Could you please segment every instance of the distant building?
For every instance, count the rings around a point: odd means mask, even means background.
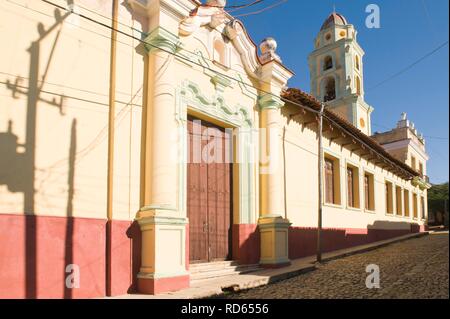
[[[0,4],[0,34],[4,44],[0,53],[0,164],[0,298],[79,298],[113,296],[134,292],[154,294],[186,288],[199,277],[198,264],[221,261],[231,269],[234,265],[284,267],[294,259],[316,254],[320,180],[323,184],[323,251],[330,251],[426,230],[427,211],[426,144],[404,114],[394,130],[372,135],[371,120],[373,109],[364,99],[363,49],[358,45],[355,28],[341,15],[333,12],[326,20],[318,34],[310,57],[311,95],[287,85],[294,73],[282,63],[274,38],[264,39],[257,48],[242,23],[221,8],[227,1],[163,0],[158,1],[136,0],[120,1],[117,19],[113,19],[110,2],[81,0],[65,11],[45,2],[22,0],[24,6],[5,1]],[[318,117],[322,101],[325,105],[323,135],[323,175],[319,180]],[[118,20],[118,34],[105,27],[114,20]],[[116,60],[110,52],[117,45]],[[67,2],[54,0],[62,6]]]

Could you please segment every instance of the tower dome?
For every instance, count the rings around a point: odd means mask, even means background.
[[[338,13],[333,12],[330,16],[326,19],[321,28],[321,31],[337,25],[343,26],[348,24],[348,23],[345,17],[342,15]]]

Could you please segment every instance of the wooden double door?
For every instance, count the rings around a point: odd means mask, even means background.
[[[189,221],[189,253],[191,263],[198,263],[231,259],[232,203],[232,165],[230,160],[232,147],[232,136],[223,128],[193,117],[188,117],[188,144],[189,154],[187,168],[187,210]]]

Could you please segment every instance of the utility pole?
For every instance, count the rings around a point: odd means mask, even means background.
[[[317,262],[320,263],[322,262],[322,243],[321,239],[322,231],[322,221],[323,199],[323,149],[322,135],[323,127],[323,114],[325,106],[324,103],[321,103],[321,109],[319,115],[318,138],[318,218],[317,241]]]

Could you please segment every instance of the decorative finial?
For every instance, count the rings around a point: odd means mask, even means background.
[[[337,5],[333,4],[333,13],[336,14],[336,6]]]
[[[401,120],[404,121],[407,119],[407,113],[405,112],[404,111],[401,115]]]
[[[262,41],[260,45],[260,49],[262,54],[260,57],[261,61],[263,64],[269,62],[273,60],[275,60],[281,63],[281,61],[280,57],[276,54],[277,44],[277,43],[274,38],[268,37]]]

